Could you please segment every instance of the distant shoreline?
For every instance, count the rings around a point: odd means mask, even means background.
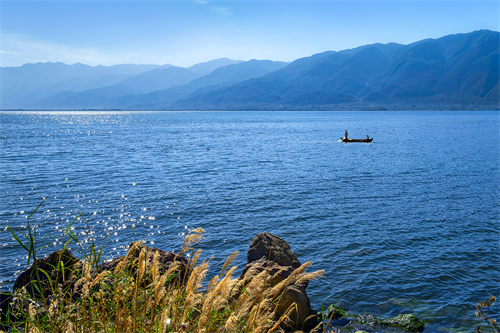
[[[120,112],[143,111],[170,111],[174,112],[179,111],[246,111],[250,112],[255,111],[337,111],[341,112],[352,111],[500,111],[500,104],[496,105],[464,106],[425,106],[421,105],[409,106],[398,106],[390,107],[386,106],[360,107],[350,107],[346,106],[340,107],[333,107],[329,106],[321,107],[261,107],[245,108],[241,107],[227,108],[197,108],[147,109],[120,109],[112,108],[108,109],[104,108],[72,108],[49,109],[35,108],[31,109],[27,108],[12,108],[0,109],[0,112],[13,111],[38,111],[42,112],[55,111],[79,111],[83,112],[90,111],[113,111]]]

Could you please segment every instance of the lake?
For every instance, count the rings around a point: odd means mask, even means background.
[[[429,322],[425,332],[472,331],[479,323],[475,317],[475,303],[500,293],[500,250],[499,246],[500,196],[500,115],[499,111],[359,112],[0,112],[1,172],[2,183],[0,213],[1,289],[11,288],[17,274],[26,266],[27,256],[6,228],[6,223],[17,232],[26,231],[26,217],[46,198],[32,219],[36,218],[38,239],[44,255],[62,247],[67,238],[61,231],[81,212],[83,217],[72,225],[82,245],[88,245],[92,236],[100,246],[109,234],[105,247],[106,259],[123,254],[131,241],[144,239],[147,245],[178,252],[187,232],[197,227],[205,228],[206,237],[200,245],[205,259],[213,256],[211,268],[214,273],[232,251],[240,251],[237,263],[241,273],[250,241],[257,233],[268,231],[287,241],[302,263],[312,260],[314,270],[325,270],[324,278],[310,283],[307,291],[315,310],[335,302],[353,314],[370,313],[382,318],[409,312]],[[372,144],[338,142],[346,129],[352,138],[374,137]]]

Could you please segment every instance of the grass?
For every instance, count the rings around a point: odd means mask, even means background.
[[[201,250],[195,250],[194,245],[202,240],[204,231],[201,227],[192,231],[185,238],[179,257],[190,252],[189,260],[185,259],[162,265],[157,251],[153,251],[139,242],[132,243],[126,255],[110,266],[103,265],[101,260],[104,243],[99,249],[93,240],[88,247],[84,247],[72,230],[72,226],[80,216],[65,228],[68,239],[60,252],[55,265],[50,268],[37,258],[36,224],[30,220],[42,203],[27,218],[27,233],[21,232],[22,236],[18,235],[8,226],[7,227],[15,239],[28,254],[27,268],[32,263],[31,285],[16,290],[12,296],[13,302],[8,314],[2,320],[0,328],[14,332],[156,332],[160,333],[183,332],[282,332],[300,328],[293,324],[297,314],[296,304],[291,304],[286,310],[280,309],[280,299],[287,287],[321,277],[324,271],[308,273],[306,269],[312,265],[309,261],[298,268],[285,280],[273,285],[268,282],[274,280],[268,270],[249,269],[243,280],[233,276],[237,268],[233,265],[237,252],[229,256],[218,274],[206,281],[210,260],[200,261]],[[476,315],[486,326],[476,328],[476,332],[500,332],[497,323],[490,315],[490,309],[497,299],[492,296],[489,300],[478,303]],[[73,242],[77,244],[84,259],[75,263],[66,259],[68,246]],[[328,322],[322,332],[326,332],[335,314],[341,312],[334,307]]]
[[[268,271],[249,270],[244,280],[233,276],[237,267],[232,265],[237,253],[228,257],[219,274],[213,277],[206,283],[209,260],[200,261],[201,250],[195,250],[192,246],[202,239],[204,231],[200,228],[193,231],[186,236],[180,255],[190,252],[189,260],[177,261],[162,267],[158,259],[158,251],[154,252],[139,242],[132,243],[128,253],[113,268],[103,269],[101,262],[102,247],[98,248],[94,242],[84,249],[86,256],[75,264],[65,266],[63,259],[49,269],[39,264],[34,230],[37,226],[29,223],[36,209],[28,218],[28,232],[22,234],[26,240],[26,244],[8,227],[22,248],[28,252],[28,265],[33,261],[32,287],[17,289],[13,295],[15,302],[2,326],[13,332],[225,332],[279,332],[293,325],[294,303],[283,313],[277,312],[280,299],[286,287],[305,280],[315,279],[323,275],[321,271],[311,273],[305,272],[312,262],[305,263],[284,280],[276,285],[269,285],[270,278]],[[82,246],[69,225],[66,229],[68,239],[63,248],[62,254],[73,241]]]

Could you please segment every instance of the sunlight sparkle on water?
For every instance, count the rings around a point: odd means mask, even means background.
[[[79,219],[75,233],[89,228],[104,245],[105,259],[127,250],[131,241],[142,238],[161,249],[180,247],[192,221],[208,231],[210,243],[202,249],[207,257],[218,251],[245,250],[254,234],[264,231],[281,234],[302,260],[312,259],[316,268],[328,270],[323,280],[311,288],[311,302],[335,302],[339,291],[337,280],[347,285],[341,298],[357,311],[379,309],[391,299],[412,290],[417,299],[433,293],[433,302],[452,312],[458,294],[458,303],[474,303],[485,289],[497,291],[495,272],[485,261],[498,262],[498,251],[476,245],[480,239],[494,242],[498,189],[490,185],[498,183],[498,113],[492,116],[462,113],[434,113],[364,112],[362,117],[355,113],[228,113],[223,115],[211,113],[110,113],[107,120],[103,113],[53,113],[34,113],[34,122],[19,114],[0,115],[16,120],[1,137],[9,158],[2,159],[6,193],[13,193],[11,202],[2,207],[2,221],[26,233],[25,218],[39,204],[39,191],[49,197],[36,216],[47,253],[66,240],[65,232],[73,216],[82,212],[87,222]],[[369,146],[346,145],[327,140],[337,128],[345,125],[378,133],[377,143]],[[0,235],[0,251],[16,259],[16,271],[27,262],[17,260],[22,254],[6,231]],[[438,315],[447,326],[459,325],[470,315],[461,310],[451,321]],[[13,283],[13,269],[4,262],[0,277],[8,284]],[[364,278],[364,272],[350,267],[366,267],[375,283],[356,283]],[[384,270],[388,257],[402,269],[392,274]],[[414,311],[422,313],[438,313],[441,309],[426,305]],[[209,144],[220,147],[207,154],[198,148]],[[16,178],[22,168],[30,171],[20,183]],[[361,245],[374,251],[356,256]],[[444,285],[436,271],[451,279]],[[391,311],[410,310],[391,304]],[[436,246],[446,253],[433,255]],[[465,238],[453,231],[468,231]],[[349,202],[340,199],[352,192]],[[342,252],[341,248],[350,248],[354,252]],[[441,138],[435,145],[430,137]],[[70,207],[69,212],[61,211],[60,207]],[[376,164],[368,156],[378,156]],[[46,235],[59,237],[46,239]]]

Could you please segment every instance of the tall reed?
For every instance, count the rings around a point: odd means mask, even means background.
[[[28,241],[25,245],[12,229],[8,228],[21,247],[29,253],[28,265],[32,259],[35,273],[33,277],[35,288],[41,292],[33,296],[23,288],[14,293],[14,305],[4,325],[14,332],[160,332],[261,332],[283,331],[293,310],[293,305],[282,315],[276,312],[280,296],[287,286],[320,277],[322,272],[307,273],[310,262],[303,265],[278,285],[272,286],[267,283],[269,279],[267,271],[251,273],[250,283],[246,285],[234,275],[237,268],[233,265],[237,252],[228,257],[219,274],[211,278],[204,288],[210,260],[200,261],[201,250],[194,250],[193,245],[201,241],[204,231],[200,228],[194,230],[187,235],[180,254],[191,252],[190,260],[185,262],[174,261],[167,267],[161,267],[158,258],[158,252],[152,252],[140,242],[133,243],[126,255],[112,268],[106,269],[100,264],[103,246],[98,249],[93,240],[81,261],[71,267],[53,267],[71,273],[62,281],[52,278],[50,273],[37,268],[38,261],[36,240],[29,220],[36,210],[28,217],[28,234],[23,234]],[[73,241],[79,242],[69,226],[66,231],[69,237],[64,249]],[[42,290],[48,284],[48,293]],[[41,274],[49,278],[43,280]]]

